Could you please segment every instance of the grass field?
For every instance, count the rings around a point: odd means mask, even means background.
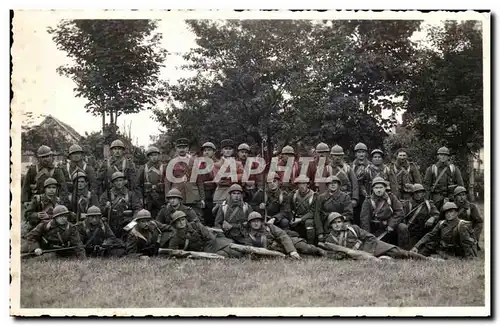
[[[463,261],[457,260],[422,262],[397,260],[376,262],[362,261],[337,261],[321,258],[309,258],[298,261],[285,259],[265,260],[242,259],[238,260],[172,260],[160,257],[145,261],[128,258],[111,260],[99,259],[90,259],[83,261],[51,259],[49,256],[23,260],[21,267],[21,308],[121,308],[218,307],[328,307],[371,306],[407,307],[416,306],[484,306],[485,281],[484,262],[484,251],[480,251],[481,258],[475,261]]]

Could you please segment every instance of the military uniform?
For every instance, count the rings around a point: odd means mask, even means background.
[[[315,228],[317,236],[325,235],[328,229],[328,225],[326,224],[329,213],[333,212],[337,212],[345,216],[348,221],[352,221],[353,213],[353,209],[351,199],[348,194],[338,190],[333,193],[329,191],[321,194],[317,197],[314,216],[315,220]]]
[[[356,200],[359,204],[359,192],[358,181],[356,176],[352,168],[347,164],[343,163],[340,165],[335,165],[337,166],[330,165],[331,175],[339,178],[341,182],[340,190],[348,194],[352,200]]]
[[[219,206],[216,213],[215,228],[222,228],[226,237],[234,239],[239,236],[239,230],[241,224],[247,221],[247,217],[252,211],[251,206],[244,202],[233,203],[230,198]],[[226,221],[230,225],[226,228],[223,227]]]
[[[282,229],[289,229],[289,225],[292,217],[287,194],[278,187],[275,191],[267,190],[267,203],[266,201],[267,216],[270,218],[274,218],[275,220],[274,224],[278,226]],[[265,210],[259,208],[259,204],[264,203],[264,191],[258,191],[252,199],[251,204],[253,211],[257,211],[262,215],[264,215]]]
[[[175,209],[169,204],[164,205],[161,209],[156,218],[157,221],[163,224],[167,224],[168,225],[172,223],[172,214],[177,211],[181,211],[185,213],[187,217],[188,222],[200,222],[199,216],[197,214],[191,207],[186,206],[181,203],[179,207]]]
[[[165,203],[164,181],[165,169],[164,164],[158,164],[154,165],[149,162],[142,166],[139,170],[137,183],[139,191],[142,195],[145,209],[151,212],[152,216],[156,217],[162,207]]]
[[[288,193],[292,193],[295,189],[294,180],[299,176],[300,172],[300,168],[297,160],[295,160],[295,150],[290,146],[284,146],[281,152],[282,157],[277,160],[277,168],[283,168],[287,166],[287,160],[282,156],[287,155],[294,155],[293,157],[291,156],[287,159],[294,159],[291,170],[289,174],[289,179],[285,181],[285,171],[274,171],[279,176],[281,183],[281,189]],[[267,179],[263,181],[267,183]]]
[[[78,172],[83,172],[86,176],[89,184],[88,185],[89,190],[97,194],[98,188],[96,173],[93,167],[82,159],[78,162],[70,161],[70,160],[61,166],[63,172],[67,183],[67,189],[68,193],[73,193],[73,175]],[[71,145],[69,151],[69,155],[76,153],[81,153],[83,156],[83,149],[78,145]]]
[[[137,178],[137,170],[135,165],[133,161],[124,156],[117,158],[112,157],[105,159],[99,170],[98,174],[97,181],[100,187],[99,193],[102,194],[106,192],[108,188],[111,188],[111,179],[112,175],[116,172],[120,172],[124,174],[126,182],[126,187],[131,191],[137,191],[137,186],[136,182]],[[124,144],[120,140],[116,140],[111,144],[110,148],[119,147],[125,150]]]
[[[208,173],[199,175],[199,182],[203,183],[203,185],[205,196],[205,206],[203,210],[203,216],[204,224],[210,227],[214,226],[215,217],[212,212],[214,205],[214,196],[216,185],[213,181],[215,176],[214,171],[213,167]],[[211,142],[207,142],[202,145],[202,149],[207,148],[212,148],[215,152],[216,148],[215,145]],[[200,170],[207,168],[207,162],[200,162]]]
[[[411,187],[415,184],[421,184],[422,182],[421,176],[418,167],[415,163],[411,162],[406,162],[406,164],[398,164],[398,162],[394,162],[390,167],[394,176],[395,180],[395,186],[397,187],[397,191],[400,195],[400,200],[410,200],[412,192]]]
[[[408,224],[408,229],[410,237],[409,240],[408,248],[412,248],[430,229],[426,226],[426,222],[432,217],[434,221],[438,221],[439,217],[439,212],[436,207],[431,201],[424,199],[418,203],[414,199],[410,199],[410,200],[403,202],[403,209],[405,218],[404,221],[407,226]]]
[[[370,188],[367,189],[365,185],[365,179],[366,169],[371,162],[366,158],[364,160],[360,160],[356,158],[352,164],[352,168],[353,172],[356,177],[358,185],[359,197],[356,207],[354,207],[353,216],[353,223],[359,225],[360,225],[360,218],[361,208],[366,198],[369,194]],[[354,151],[356,152],[358,150],[363,150],[367,151],[366,145],[360,143],[356,145]]]
[[[52,215],[52,211],[55,206],[63,204],[63,201],[59,197],[55,196],[51,198],[44,194],[39,195],[34,195],[25,212],[24,216],[29,225],[29,230],[33,229],[36,226],[41,222],[42,222],[38,216],[38,213],[42,212],[46,212],[49,216]]]
[[[313,244],[316,238],[314,214],[316,205],[317,195],[314,191],[308,189],[304,194],[297,190],[289,197],[289,204],[292,215],[292,221],[298,219],[302,220],[296,225],[291,228],[298,233],[300,237],[306,239],[309,244]]]
[[[67,199],[66,206],[69,210],[73,212],[73,218],[70,222],[76,223],[80,221],[82,213],[85,213],[89,207],[99,205],[98,199],[95,193],[88,190],[88,186],[83,189],[77,189],[76,183],[78,179],[82,177],[86,179],[88,184],[88,179],[86,175],[82,171],[78,171],[72,175],[73,180],[73,184],[75,184],[75,188],[74,188],[72,193],[69,193]]]
[[[383,179],[389,182],[391,191],[398,199],[400,195],[395,177],[388,165],[382,164],[379,166],[377,166],[372,163],[367,166],[365,173],[365,179],[364,181],[366,189],[369,189],[371,184],[374,179],[378,177]]]
[[[283,230],[276,226],[263,223],[261,229],[256,231],[252,230],[249,224],[241,225],[241,231],[242,237],[234,240],[239,243],[245,245],[264,248],[267,249],[281,252],[287,254],[297,251],[290,236]]]
[[[471,203],[467,200],[464,204],[460,204],[454,201],[458,208],[458,218],[462,220],[471,222],[471,226],[474,232],[474,237],[477,243],[479,242],[480,236],[483,229],[483,219],[480,214],[479,210],[476,205]]]
[[[214,204],[219,204],[226,200],[228,195],[228,191],[231,185],[235,183],[231,178],[226,177],[222,177],[219,181],[215,183],[216,187],[213,197]],[[235,160],[236,166],[237,182],[241,181],[243,173],[243,167],[241,162],[237,161],[232,157],[226,158],[222,157],[220,160],[214,163],[214,178],[218,174],[223,165],[226,160]],[[225,171],[226,173],[230,171],[229,165]]]
[[[166,245],[172,236],[173,232],[172,227],[160,223],[154,220],[149,221],[151,228],[148,230],[140,230],[136,224],[128,233],[126,243],[126,249],[127,255],[138,256],[154,256],[158,255],[158,249],[166,246]]]

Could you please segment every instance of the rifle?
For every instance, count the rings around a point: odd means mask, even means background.
[[[179,258],[203,259],[225,259],[225,257],[224,256],[213,253],[190,251],[171,249],[163,248],[159,248],[158,250],[158,254],[163,254],[174,257]]]
[[[366,252],[349,248],[331,243],[319,242],[318,245],[321,248],[330,251],[342,252],[346,254],[351,258],[355,259],[356,260],[378,260],[378,258],[371,254]]]
[[[263,191],[265,207],[264,210],[264,222],[267,223],[267,217],[268,219],[267,212],[267,190],[266,192],[267,178],[264,176],[266,175],[264,172],[263,176],[264,180],[263,181]],[[266,147],[266,142],[265,138],[262,139],[261,148],[261,154],[263,159],[265,160],[264,151],[265,145]],[[268,172],[269,174],[269,169]]]
[[[47,253],[49,253],[61,251],[70,250],[78,248],[82,248],[85,246],[78,245],[80,246],[65,247],[53,249],[47,250],[42,250],[42,254]],[[32,252],[30,252],[21,254],[21,258],[29,256],[35,255],[34,251]]]
[[[281,257],[286,257],[286,255],[280,252],[272,250],[269,250],[265,248],[241,245],[233,243],[229,245],[230,248],[245,254],[255,254],[259,256]]]

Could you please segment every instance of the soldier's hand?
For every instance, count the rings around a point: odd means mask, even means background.
[[[199,205],[200,209],[204,209],[205,207],[205,201],[203,200],[202,199],[199,203]]]
[[[291,252],[290,255],[291,257],[297,260],[300,260],[301,258],[299,254],[295,251],[293,252]]]
[[[417,253],[418,253],[418,249],[415,247],[413,247],[410,251],[410,252]]]
[[[106,208],[110,208],[111,206],[111,202],[107,201],[105,206]]]
[[[432,227],[435,221],[433,217],[431,217],[426,221],[425,226],[426,227],[428,227],[426,228]]]
[[[324,235],[320,234],[319,236],[318,234],[318,242],[324,242]]]
[[[387,226],[387,232],[389,233],[394,231],[394,230],[391,226]]]
[[[355,207],[357,206],[357,201],[353,199],[352,201],[351,199],[352,206]]]
[[[37,215],[39,219],[44,220],[44,219],[48,219],[49,217],[47,213],[45,212],[39,212]]]
[[[260,205],[259,203],[259,209],[264,210],[266,208],[266,204],[265,203],[261,203]]]
[[[40,248],[36,248],[34,251],[35,255],[39,256],[43,254],[43,250]]]
[[[222,229],[225,231],[226,231],[232,228],[232,225],[226,221],[224,221],[222,225]]]
[[[291,226],[294,226],[300,223],[302,220],[301,218],[296,218],[291,224]]]
[[[273,225],[275,221],[275,218],[272,218],[268,220],[267,223],[268,224],[269,224]]]

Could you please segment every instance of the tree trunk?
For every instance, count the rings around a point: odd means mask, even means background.
[[[106,120],[105,118],[106,116],[104,110],[102,113],[102,132],[104,136],[105,128],[105,124]]]

